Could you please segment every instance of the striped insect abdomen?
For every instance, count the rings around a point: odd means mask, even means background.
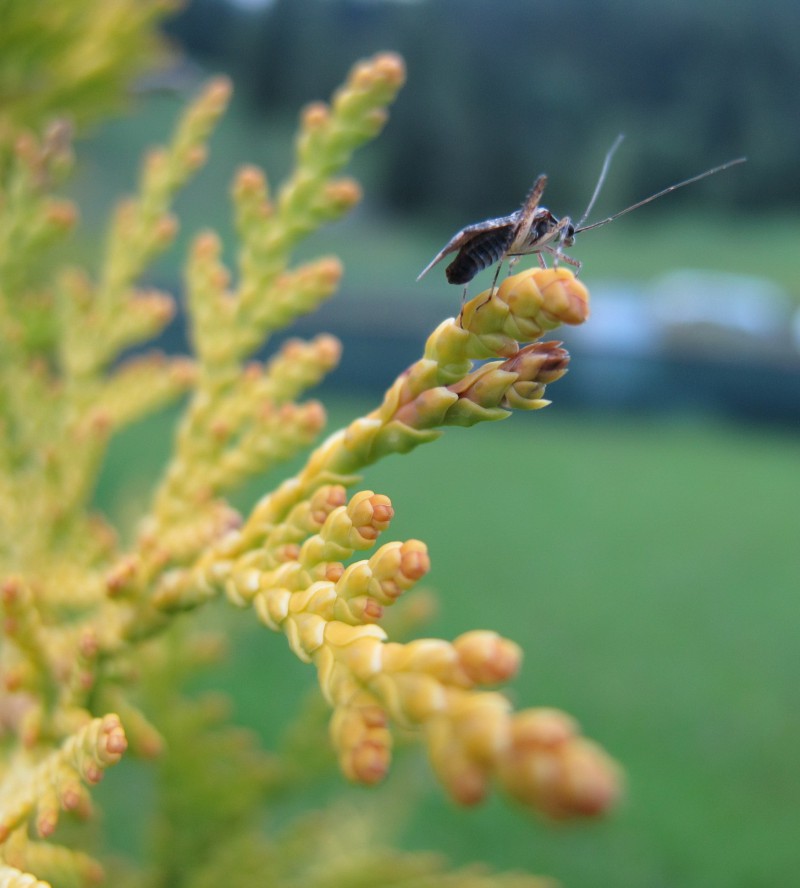
[[[514,233],[514,226],[506,225],[477,233],[465,244],[461,248],[453,261],[446,269],[446,276],[449,283],[454,284],[465,284],[472,280],[480,271],[496,263],[504,254],[512,242]]]

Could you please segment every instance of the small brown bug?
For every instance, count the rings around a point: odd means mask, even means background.
[[[681,187],[690,184],[744,162],[746,158],[740,157],[666,188],[600,221],[587,225],[583,224],[591,211],[601,188],[614,153],[623,139],[621,134],[607,153],[595,190],[584,214],[576,225],[568,215],[558,219],[546,208],[538,205],[548,181],[544,173],[537,178],[523,206],[511,214],[470,225],[458,232],[420,273],[418,281],[447,254],[456,252],[456,257],[444,271],[450,284],[468,284],[479,272],[495,263],[499,263],[492,285],[493,292],[504,259],[509,258],[509,271],[522,255],[536,253],[542,267],[546,267],[543,254],[552,255],[555,264],[562,260],[580,270],[581,263],[562,251],[573,246],[577,233],[602,226]]]

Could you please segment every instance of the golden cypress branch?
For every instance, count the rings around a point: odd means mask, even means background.
[[[244,475],[267,469],[275,459],[287,458],[308,442],[308,435],[319,427],[317,408],[282,415],[293,431],[273,448],[257,445],[258,433],[245,430],[241,412],[238,424],[231,423],[229,405],[241,397],[248,384],[241,381],[241,361],[264,341],[269,332],[310,311],[334,292],[342,272],[337,260],[321,259],[293,269],[287,267],[295,240],[348,209],[361,195],[352,180],[335,180],[332,175],[343,167],[357,147],[377,132],[385,118],[385,107],[394,97],[405,77],[401,60],[386,53],[356,67],[329,109],[319,105],[305,113],[297,146],[297,168],[280,190],[276,205],[269,203],[265,177],[252,166],[240,171],[233,188],[237,224],[243,241],[239,257],[239,281],[234,291],[229,290],[230,274],[220,260],[220,243],[210,232],[200,236],[193,245],[188,277],[193,339],[201,359],[199,387],[179,432],[177,455],[154,499],[153,520],[158,524],[183,501],[191,512],[205,489],[198,486],[199,476],[212,476],[210,490],[221,491],[237,484]],[[241,444],[219,460],[213,447],[201,455],[197,442],[207,440],[224,424],[228,438]],[[328,346],[324,359],[329,366],[334,347]]]
[[[105,769],[119,761],[127,745],[124,732],[117,716],[110,713],[104,717],[91,720],[66,740],[61,747],[38,763],[29,764],[21,758],[15,763],[14,779],[4,784],[0,800],[0,843],[35,814],[37,831],[44,837],[51,835],[56,825],[59,809],[73,810],[83,801],[81,782],[92,784],[100,780]]]
[[[204,161],[208,136],[228,99],[228,82],[215,80],[188,109],[168,146],[151,153],[144,164],[138,194],[119,206],[109,231],[104,263],[96,275],[73,269],[39,278],[28,268],[75,219],[74,211],[50,193],[69,162],[68,134],[58,126],[41,140],[16,133],[13,151],[3,152],[3,118],[0,112],[0,177],[10,196],[0,207],[0,355],[0,425],[4,434],[0,488],[0,560],[6,640],[0,659],[9,754],[0,784],[0,880],[27,886],[46,875],[72,881],[98,877],[97,864],[83,854],[27,838],[31,821],[43,838],[52,834],[62,810],[89,812],[88,788],[130,746],[143,757],[159,756],[177,739],[180,751],[162,769],[168,809],[184,813],[199,801],[204,805],[202,842],[168,818],[158,864],[168,873],[173,846],[190,855],[173,864],[191,874],[206,836],[227,841],[226,811],[240,824],[264,792],[284,789],[303,775],[293,759],[288,778],[278,762],[247,754],[235,731],[198,737],[226,715],[218,700],[176,708],[168,690],[201,660],[182,640],[173,615],[221,596],[285,637],[296,657],[314,667],[330,713],[330,737],[344,775],[370,786],[384,778],[390,765],[395,727],[410,731],[423,743],[439,781],[456,801],[472,805],[495,788],[552,817],[588,816],[606,811],[620,792],[617,766],[563,712],[538,708],[516,711],[498,689],[520,669],[521,651],[508,639],[480,629],[450,641],[424,638],[401,645],[388,636],[388,613],[430,570],[428,550],[421,540],[381,541],[395,513],[389,498],[367,489],[349,493],[366,465],[438,438],[447,426],[467,426],[546,406],[545,388],[565,374],[569,357],[558,343],[538,340],[561,323],[581,323],[588,314],[588,293],[567,269],[537,269],[508,277],[494,293],[482,293],[430,334],[421,358],[399,376],[377,408],[319,444],[296,475],[265,495],[243,519],[223,498],[230,488],[307,448],[323,428],[324,409],[303,394],[337,364],[341,346],[332,336],[289,341],[265,364],[250,357],[271,334],[333,295],[343,271],[338,259],[327,257],[293,265],[293,251],[304,235],[348,211],[360,198],[360,186],[341,172],[357,147],[377,133],[405,76],[401,60],[385,53],[356,66],[329,105],[314,103],[302,115],[294,170],[272,196],[265,177],[255,166],[239,170],[231,190],[240,246],[229,271],[218,235],[207,231],[193,240],[186,275],[194,359],[139,358],[109,369],[121,351],[160,332],[175,312],[171,295],[138,289],[135,279],[178,230],[170,208],[175,192]],[[113,530],[86,507],[112,432],[186,391],[191,394],[168,468],[129,551],[123,552]],[[197,740],[201,753],[231,758],[227,796],[184,748]],[[116,10],[97,24],[111,35],[121,25]],[[90,58],[77,65],[90,83]],[[260,773],[256,787],[247,774],[251,765]]]

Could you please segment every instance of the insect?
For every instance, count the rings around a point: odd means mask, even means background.
[[[576,225],[568,215],[558,219],[546,208],[539,204],[547,183],[546,174],[539,175],[521,208],[511,214],[470,225],[455,234],[418,276],[417,281],[448,254],[456,252],[456,257],[447,267],[445,273],[450,284],[468,284],[480,271],[499,262],[490,292],[494,291],[503,261],[509,258],[509,271],[522,255],[536,253],[541,267],[546,267],[543,254],[551,255],[555,264],[562,260],[579,270],[582,263],[562,251],[573,246],[577,233],[600,227],[673,191],[744,162],[746,158],[740,157],[668,187],[604,219],[584,226],[598,196],[614,153],[624,137],[620,134],[607,153],[593,195],[580,221]]]

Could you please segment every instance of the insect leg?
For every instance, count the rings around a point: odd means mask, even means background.
[[[476,308],[476,312],[482,308],[491,300],[495,293],[500,272],[504,256],[498,264],[491,286],[489,290],[489,294]],[[509,270],[514,261],[520,257],[516,257],[516,259],[512,259],[509,265]],[[462,312],[463,310],[463,301],[462,303]],[[466,287],[465,289],[465,295],[466,293]]]
[[[547,252],[554,256],[554,267],[562,257],[568,264],[572,264],[569,259],[563,252],[562,249],[566,229],[572,224],[570,217],[564,216],[555,226],[552,233],[552,240],[558,245],[554,248],[550,246],[543,247]]]
[[[498,264],[492,283],[490,290],[490,297],[494,293],[497,283],[502,266],[503,257]],[[513,263],[513,259],[509,264],[509,269]]]
[[[492,298],[495,292],[498,278],[502,265],[502,260],[498,264],[496,272],[489,290],[489,294],[476,308],[476,312],[485,306]],[[463,302],[462,304],[462,311],[463,309]]]
[[[458,325],[463,329],[463,325],[462,320],[467,298],[468,284],[466,284],[463,289],[461,303],[459,313],[457,317],[457,321]]]
[[[557,266],[558,262],[562,261],[578,270],[582,267],[582,263],[578,260],[561,251],[559,248],[547,247],[542,248],[554,257],[554,267]],[[543,259],[539,253],[542,267],[546,267]]]

